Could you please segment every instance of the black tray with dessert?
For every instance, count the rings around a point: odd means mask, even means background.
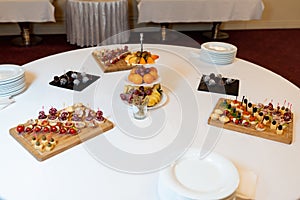
[[[81,91],[86,88],[100,78],[100,76],[92,75],[93,74],[88,74],[84,72],[69,71],[59,76],[54,76],[53,80],[50,82],[49,83],[49,84],[54,86],[71,90],[80,91]]]
[[[212,73],[208,75],[203,75],[201,79],[200,83],[198,87],[198,91],[202,91],[216,93],[225,94],[229,95],[238,96],[239,94],[239,80],[237,79],[228,78],[224,77],[220,74],[214,75],[216,74]]]

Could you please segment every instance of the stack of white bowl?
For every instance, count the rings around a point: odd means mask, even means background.
[[[171,166],[160,172],[158,184],[158,195],[161,200],[206,200],[210,199],[229,200],[233,200],[236,196],[235,194],[240,180],[237,168],[228,160],[222,156],[214,153],[212,153],[203,159],[199,158],[200,150],[192,149],[185,154],[182,158],[177,161]]]
[[[224,65],[233,63],[233,62],[236,57],[237,51],[237,47],[231,44],[222,42],[206,42],[208,43],[203,43],[201,46],[201,59],[206,62],[211,63],[218,65]]]
[[[26,87],[25,78],[25,70],[21,67],[17,65],[9,64],[4,64],[0,65],[0,97],[7,97],[16,95],[24,91]]]

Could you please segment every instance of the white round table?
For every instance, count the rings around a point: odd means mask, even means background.
[[[72,105],[74,101],[82,100],[102,109],[106,117],[115,123],[115,128],[101,135],[90,140],[92,143],[106,137],[114,146],[130,153],[149,154],[164,147],[170,143],[170,137],[161,137],[159,141],[155,141],[155,137],[147,139],[133,138],[123,133],[118,125],[114,107],[116,102],[112,98],[128,71],[103,74],[91,54],[94,48],[87,48],[50,56],[24,65],[28,87],[25,92],[15,97],[16,102],[0,112],[1,123],[0,146],[1,167],[0,174],[0,197],[6,199],[107,199],[116,200],[123,199],[138,200],[142,198],[146,200],[158,199],[157,191],[158,171],[138,174],[126,173],[107,167],[106,163],[99,162],[89,150],[87,143],[78,145],[47,160],[39,162],[20,145],[9,133],[9,129],[36,116],[39,110],[44,106],[48,108],[52,106],[61,108],[65,105]],[[238,58],[231,65],[217,66],[202,62],[198,57],[199,49],[167,45],[155,45],[145,44],[144,48],[156,53],[161,56],[157,62],[162,76],[162,85],[170,91],[169,101],[163,108],[167,116],[165,120],[167,124],[174,122],[176,127],[178,110],[171,110],[177,106],[176,101],[182,97],[176,95],[177,88],[181,87],[179,83],[183,80],[190,85],[192,93],[187,99],[196,100],[197,104],[193,109],[198,110],[198,118],[188,119],[197,123],[198,127],[196,134],[191,146],[195,148],[203,149],[203,144],[211,127],[207,124],[207,120],[218,98],[226,95],[208,93],[196,91],[202,74],[219,73],[226,77],[236,78],[240,79],[240,87],[239,100],[244,95],[250,97],[253,102],[264,102],[266,98],[275,102],[282,102],[286,100],[293,104],[294,120],[294,142],[290,145],[281,143],[227,130],[222,130],[220,136],[215,139],[208,150],[221,154],[230,160],[240,169],[245,169],[254,172],[258,178],[256,186],[256,199],[296,199],[300,196],[298,188],[300,184],[300,162],[298,158],[300,153],[300,145],[299,139],[300,122],[298,117],[300,108],[299,100],[300,96],[299,88],[277,75],[261,67]],[[85,90],[98,91],[88,98],[81,97],[80,93],[55,87],[48,84],[54,77],[68,70],[82,70],[102,76],[98,81]],[[111,158],[118,157],[112,150],[103,153]],[[129,49],[139,48],[137,45],[129,45]],[[191,104],[181,108],[190,109]],[[177,76],[171,77],[167,75],[172,73]],[[235,98],[230,95],[226,98]],[[154,115],[156,110],[149,114]],[[184,113],[184,109],[179,112]]]

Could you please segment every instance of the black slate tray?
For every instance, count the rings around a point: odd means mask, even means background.
[[[200,83],[198,87],[198,91],[202,91],[215,93],[231,95],[236,96],[240,95],[239,94],[239,81],[238,79],[234,79],[234,82],[233,82],[229,84],[222,85],[218,84],[211,86],[207,84],[206,83],[204,80],[205,75],[203,75],[200,81]],[[221,79],[225,82],[227,78],[225,77],[224,77]]]
[[[80,77],[82,77],[82,74],[79,72],[73,71],[69,71],[64,74],[60,76],[58,76],[60,79],[67,76],[69,81],[68,82],[67,84],[63,85],[61,85],[59,81],[51,80],[53,81],[49,82],[50,85],[66,89],[78,91],[81,91],[86,88],[98,79],[101,77],[99,76],[98,76],[90,74],[86,74],[86,75],[89,79],[88,81],[84,83],[81,80],[80,83],[78,85],[74,85],[73,80],[74,80],[71,76],[72,73],[76,73],[80,81]]]

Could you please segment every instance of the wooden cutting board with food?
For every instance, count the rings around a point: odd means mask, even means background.
[[[281,105],[273,106],[273,103],[271,102],[265,105],[261,103],[255,104],[251,102],[247,99],[243,97],[242,101],[220,98],[210,116],[208,120],[208,124],[214,126],[247,134],[271,140],[288,144],[291,144],[293,140],[293,120],[292,105],[290,104],[287,106]]]
[[[40,111],[36,119],[31,119],[24,123],[10,129],[9,131],[12,137],[13,137],[29,152],[38,160],[42,161],[47,159],[73,147],[83,142],[101,134],[113,128],[114,127],[113,123],[104,117],[102,111],[100,110],[95,111],[80,103],[78,103],[58,111],[56,108],[51,107],[49,110],[49,114],[46,114],[44,110]]]

